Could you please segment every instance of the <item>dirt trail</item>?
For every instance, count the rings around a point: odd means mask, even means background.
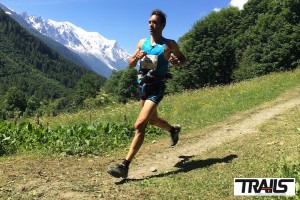
[[[113,183],[120,181],[109,176],[106,172],[107,167],[111,164],[118,162],[125,156],[123,151],[122,155],[117,155],[105,157],[85,158],[71,157],[63,158],[50,158],[21,156],[11,157],[0,161],[0,200],[2,195],[6,197],[12,195],[16,197],[37,197],[37,199],[88,199],[101,196],[101,192],[107,190],[111,190]],[[177,146],[170,148],[167,147],[168,143],[167,139],[144,145],[130,168],[129,179],[141,179],[161,174],[170,171],[174,171],[174,165],[182,160],[192,156],[199,155],[205,151],[237,137],[256,132],[259,126],[275,116],[285,112],[296,106],[300,106],[300,86],[282,95],[274,101],[265,104],[255,109],[240,113],[229,118],[225,121],[206,128],[200,131],[182,135]]]
[[[300,105],[300,87],[286,93],[275,100],[276,101],[269,102],[253,110],[238,114],[231,117],[226,121],[209,127],[201,131],[202,133],[193,134],[193,136],[188,136],[191,140],[186,142],[180,143],[176,147],[163,150],[159,148],[160,153],[156,151],[148,156],[143,156],[139,165],[131,170],[134,173],[129,174],[129,178],[144,178],[151,175],[164,172],[174,165],[182,160],[182,159],[197,155],[209,149],[220,145],[224,142],[239,136],[256,132],[259,126],[275,116],[285,112],[294,107]],[[188,140],[185,135],[182,136],[183,141]],[[201,137],[197,136],[197,134],[206,135]],[[154,173],[150,171],[156,171]]]

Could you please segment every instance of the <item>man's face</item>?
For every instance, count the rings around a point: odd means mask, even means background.
[[[156,15],[152,15],[149,20],[149,30],[151,35],[154,35],[158,33],[162,33],[162,31],[165,26],[165,24],[163,23],[161,23],[160,18]]]

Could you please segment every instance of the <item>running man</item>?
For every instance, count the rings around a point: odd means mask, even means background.
[[[149,25],[150,37],[142,39],[138,42],[136,51],[129,60],[129,67],[134,68],[140,60],[140,67],[138,75],[138,82],[140,86],[140,96],[141,110],[137,119],[134,125],[135,129],[135,135],[130,146],[129,152],[123,162],[115,167],[108,169],[108,173],[114,177],[119,178],[127,178],[129,166],[135,156],[143,143],[145,134],[145,130],[148,123],[170,132],[171,140],[170,146],[173,146],[177,144],[179,137],[179,133],[181,129],[180,125],[171,126],[166,120],[159,117],[158,118],[157,107],[159,103],[163,98],[166,86],[165,85],[166,76],[168,71],[169,62],[174,66],[183,66],[186,62],[186,58],[180,50],[178,44],[173,40],[164,38],[162,35],[163,30],[166,25],[166,15],[161,10],[157,9],[152,11],[149,21]]]

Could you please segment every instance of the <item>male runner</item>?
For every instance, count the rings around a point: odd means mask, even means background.
[[[119,178],[127,178],[128,174],[129,165],[139,150],[144,141],[145,129],[148,123],[166,130],[170,132],[171,140],[171,146],[177,145],[181,128],[179,125],[172,126],[165,120],[159,117],[158,118],[157,107],[164,95],[166,86],[165,85],[166,76],[168,69],[169,62],[174,66],[183,66],[186,62],[186,58],[180,50],[178,44],[173,40],[167,39],[162,36],[162,32],[166,25],[166,15],[161,10],[157,9],[152,11],[149,21],[149,25],[150,37],[148,38],[142,39],[138,42],[136,51],[129,60],[129,67],[134,68],[140,60],[140,68],[138,76],[138,82],[140,86],[140,96],[141,110],[137,119],[134,125],[136,131],[128,153],[126,157],[122,163],[113,168],[110,168],[107,172],[114,177]]]

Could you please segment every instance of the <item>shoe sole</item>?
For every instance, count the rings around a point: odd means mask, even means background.
[[[116,178],[127,178],[127,176],[120,176],[120,175],[115,173],[111,171],[107,171],[107,173]]]

